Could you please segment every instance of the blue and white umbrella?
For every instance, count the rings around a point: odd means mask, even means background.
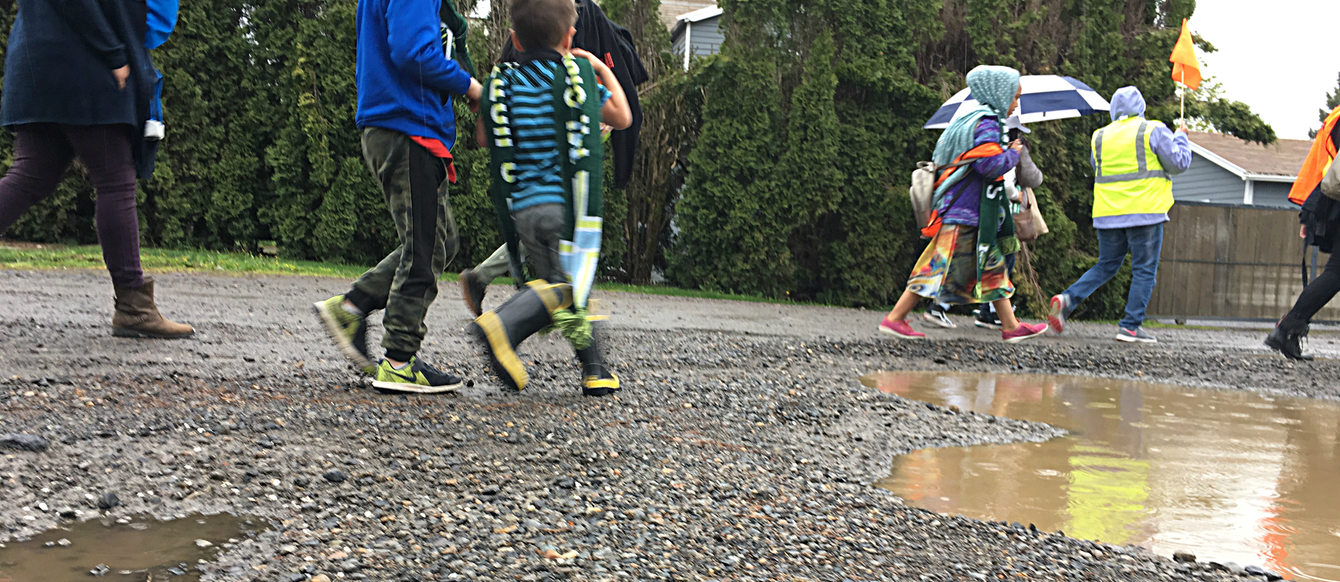
[[[1020,103],[1016,113],[1023,124],[1077,117],[1110,110],[1109,102],[1084,83],[1071,77],[1054,75],[1029,75],[1020,78],[1021,90]],[[977,108],[980,104],[973,99],[969,89],[963,89],[941,106],[933,116],[923,127],[927,129],[942,129],[948,127],[952,120]]]

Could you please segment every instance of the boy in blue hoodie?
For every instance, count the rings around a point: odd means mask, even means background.
[[[401,241],[400,247],[355,281],[348,292],[314,304],[314,309],[341,351],[362,369],[374,374],[374,387],[385,392],[434,393],[457,389],[461,378],[439,371],[416,356],[427,329],[423,320],[437,293],[437,279],[457,250],[457,233],[447,195],[447,179],[454,176],[449,149],[455,142],[455,121],[450,96],[461,95],[477,104],[483,87],[454,61],[446,58],[440,28],[441,0],[360,0],[356,14],[357,36],[356,83],[358,88],[356,122],[362,134],[362,147],[365,160],[381,187]],[[384,308],[384,358],[374,366],[366,345],[366,314]]]

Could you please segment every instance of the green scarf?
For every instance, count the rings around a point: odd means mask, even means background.
[[[467,45],[468,27],[468,21],[455,9],[453,0],[442,0],[440,11],[440,19],[447,29],[443,31],[444,49],[448,58],[457,61],[472,77],[476,76],[475,69],[469,54]],[[452,44],[447,44],[448,36],[447,31],[449,31]]]
[[[584,311],[594,282],[599,255],[602,232],[603,193],[603,145],[599,126],[602,108],[594,69],[588,61],[564,55],[553,83],[554,118],[564,189],[566,215],[563,236],[560,242],[560,258],[563,269],[573,288],[575,310]],[[505,71],[528,65],[502,62],[493,71],[486,84],[481,111],[490,150],[491,197],[503,237],[507,244],[513,272],[525,279],[517,233],[510,209],[512,197],[519,186],[515,177],[515,144],[513,138],[510,81]]]

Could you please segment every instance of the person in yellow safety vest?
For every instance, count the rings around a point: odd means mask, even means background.
[[[1050,303],[1049,326],[1058,333],[1062,332],[1066,320],[1075,307],[1115,275],[1129,253],[1132,257],[1132,280],[1124,315],[1119,324],[1117,341],[1136,343],[1155,343],[1157,339],[1142,328],[1147,306],[1155,284],[1163,237],[1163,224],[1169,220],[1167,212],[1173,204],[1172,176],[1188,169],[1193,157],[1184,125],[1175,134],[1162,123],[1143,118],[1147,103],[1138,89],[1128,86],[1117,90],[1111,101],[1112,123],[1093,133],[1091,160],[1095,176],[1093,212],[1093,227],[1098,230],[1099,261],[1063,292],[1052,297]]]
[[[1265,344],[1292,360],[1311,360],[1313,356],[1302,354],[1301,338],[1306,336],[1312,317],[1340,291],[1340,252],[1337,243],[1340,239],[1340,203],[1322,193],[1320,187],[1323,177],[1333,164],[1340,149],[1340,105],[1326,118],[1299,173],[1289,196],[1290,201],[1300,204],[1300,221],[1303,226],[1298,234],[1310,245],[1331,256],[1322,273],[1306,285],[1291,309],[1266,338]]]

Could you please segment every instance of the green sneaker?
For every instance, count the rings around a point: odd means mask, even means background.
[[[366,338],[366,323],[365,318],[349,312],[342,307],[345,295],[337,295],[331,298],[313,304],[313,309],[329,335],[347,358],[365,372],[371,374],[375,372],[376,366],[369,355]]]
[[[414,357],[403,369],[395,369],[388,360],[383,359],[377,367],[373,386],[381,392],[431,394],[453,391],[459,388],[463,381],[460,377],[438,370]]]

